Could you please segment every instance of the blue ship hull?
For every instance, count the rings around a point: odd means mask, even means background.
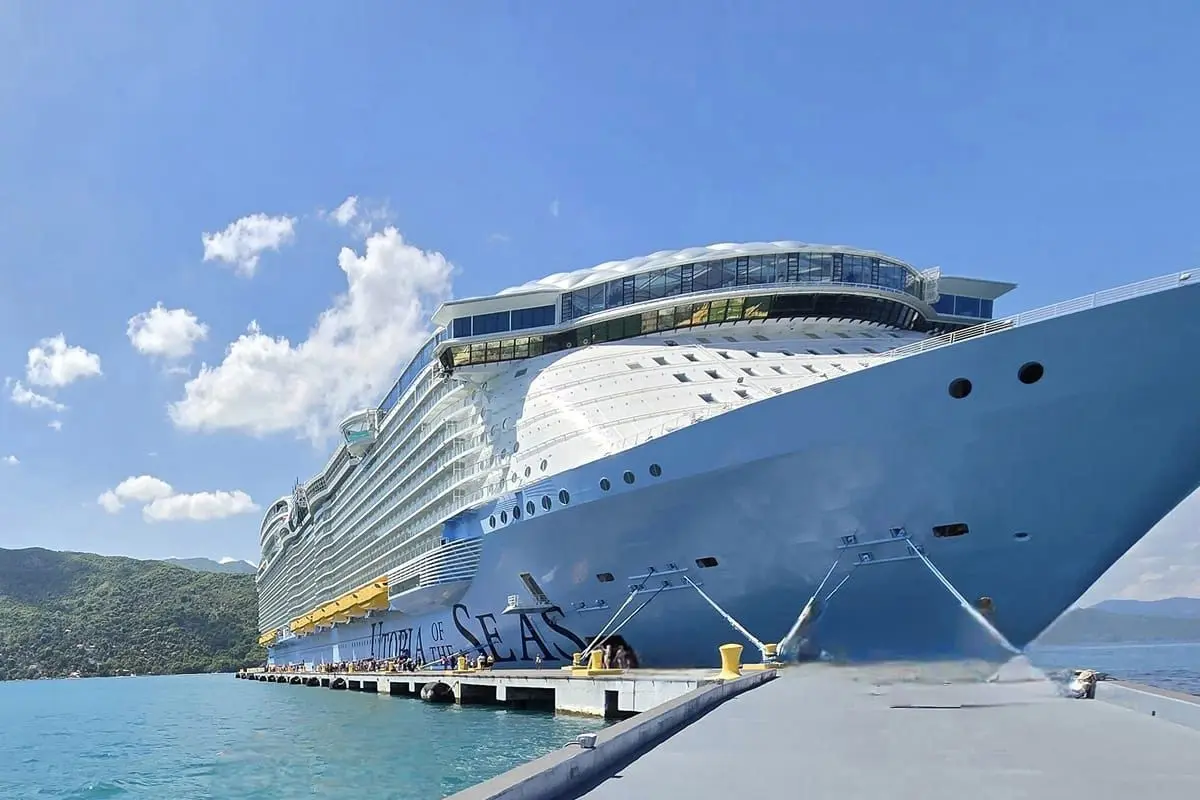
[[[275,645],[273,663],[324,662],[410,654],[425,661],[465,650],[489,653],[500,667],[529,667],[538,655],[549,664],[565,663],[601,630],[637,583],[646,587],[628,609],[650,602],[619,632],[645,666],[715,665],[719,644],[745,641],[685,580],[684,574],[762,641],[778,643],[836,560],[828,589],[850,575],[810,632],[814,644],[837,658],[856,659],[996,656],[998,646],[919,560],[907,557],[903,541],[868,544],[902,526],[966,599],[992,598],[994,625],[1019,648],[1032,640],[1200,482],[1200,374],[1184,355],[1187,342],[1200,341],[1200,286],[1193,284],[1019,327],[900,359],[740,408],[553,477],[471,513],[467,526],[485,531],[477,575],[455,604],[421,616],[388,612]],[[558,611],[503,614],[509,595],[531,600],[518,575],[531,573]],[[533,500],[537,512],[492,530],[484,524],[493,513]],[[1022,363],[1043,363],[1046,375],[1029,386],[1016,378]],[[970,528],[966,535],[936,539],[932,527],[962,522]],[[946,386],[960,376],[973,382],[969,397],[952,399]],[[701,568],[697,559],[715,559],[716,566]],[[859,544],[842,548],[852,534]]]

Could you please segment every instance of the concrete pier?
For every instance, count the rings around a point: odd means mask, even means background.
[[[238,678],[283,684],[416,697],[435,702],[500,705],[620,719],[655,708],[704,687],[719,684],[718,669],[683,670],[565,670],[561,669],[391,672],[284,672],[248,671],[237,673]]]
[[[680,713],[682,699],[599,732],[593,749],[563,748],[454,796],[452,800],[542,800],[573,798],[600,800],[656,797],[723,798],[755,794],[960,800],[964,798],[1086,798],[1152,796],[1157,800],[1193,800],[1200,795],[1200,698],[1122,682],[1100,681],[1094,699],[1073,699],[1020,658],[989,679],[995,671],[976,664],[840,666],[814,663],[780,670],[777,678],[737,687],[748,678],[696,691],[709,700],[686,709],[674,727],[655,724],[657,713]]]

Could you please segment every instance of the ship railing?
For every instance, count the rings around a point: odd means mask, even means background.
[[[389,585],[402,585],[415,578],[420,586],[428,586],[463,580],[469,580],[474,577],[480,558],[482,546],[482,539],[474,538],[455,541],[440,545],[407,563],[389,573]]]
[[[982,336],[1078,312],[1176,288],[1193,281],[1194,271],[1184,271],[1094,293],[1089,295],[1018,314],[916,342],[879,354],[883,358],[902,358]]]

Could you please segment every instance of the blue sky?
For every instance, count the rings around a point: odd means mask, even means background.
[[[877,248],[921,266],[1021,284],[996,306],[1004,314],[1195,265],[1198,247],[1194,33],[1199,12],[1179,3],[880,3],[447,3],[115,2],[18,1],[0,6],[0,370],[8,379],[0,409],[0,454],[20,460],[3,466],[1,547],[40,546],[152,557],[206,555],[256,559],[259,507],[321,468],[333,444],[323,436],[331,419],[380,395],[425,328],[423,316],[443,297],[490,293],[543,275],[657,250],[723,241],[794,239]],[[1128,558],[1102,592],[1200,593],[1200,556],[1194,532],[1200,506],[1193,502]],[[332,212],[352,196],[358,213],[344,226]]]

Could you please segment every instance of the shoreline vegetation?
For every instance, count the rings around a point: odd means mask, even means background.
[[[0,550],[0,680],[231,672],[265,663],[266,653],[257,643],[257,594],[253,575],[201,572],[162,562],[39,549]]]
[[[200,570],[166,562],[31,548],[18,550],[0,550],[0,680],[232,672],[265,664],[266,651],[257,644],[257,593],[253,575]],[[1066,612],[1033,644],[1049,647],[1133,644],[1200,643],[1200,598],[1173,598],[1157,601],[1110,601]]]

